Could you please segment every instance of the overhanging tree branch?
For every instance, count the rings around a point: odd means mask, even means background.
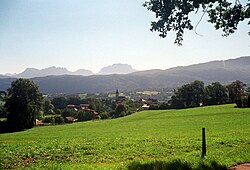
[[[182,45],[183,37],[185,30],[193,30],[193,26],[189,17],[192,12],[196,14],[199,9],[203,9],[207,13],[209,18],[208,22],[212,23],[216,30],[220,29],[224,32],[222,36],[227,36],[235,32],[238,26],[239,22],[250,18],[250,5],[249,0],[247,4],[243,4],[238,0],[233,3],[229,2],[229,0],[148,0],[142,5],[150,11],[154,12],[157,20],[151,22],[151,31],[158,32],[160,37],[165,38],[168,33],[172,31],[176,33],[176,38],[174,42],[178,45]]]

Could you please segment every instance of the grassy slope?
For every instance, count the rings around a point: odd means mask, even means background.
[[[143,162],[151,161],[156,159],[170,161],[175,159],[179,159],[187,161],[196,166],[200,160],[201,150],[201,128],[205,126],[207,133],[207,156],[204,161],[216,160],[219,163],[228,166],[236,163],[250,161],[250,109],[242,109],[234,108],[233,105],[224,105],[222,106],[216,106],[178,110],[150,111],[139,112],[127,117],[112,120],[102,121],[94,121],[49,127],[40,127],[21,132],[0,135],[0,165],[2,161],[2,168],[32,168],[36,167],[49,169],[60,168],[66,169],[71,168],[77,169],[82,168],[97,168],[104,169],[125,167],[130,162],[137,160]]]

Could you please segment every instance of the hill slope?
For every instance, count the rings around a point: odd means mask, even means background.
[[[24,168],[38,169],[124,169],[126,165],[133,161],[151,162],[155,160],[171,161],[178,159],[189,162],[195,167],[200,162],[201,148],[201,128],[205,127],[207,134],[207,156],[203,161],[206,163],[213,160],[220,164],[228,166],[242,162],[250,161],[250,147],[249,143],[250,129],[249,125],[250,115],[250,108],[242,109],[234,108],[234,105],[224,105],[220,106],[215,106],[178,110],[145,111],[136,113],[129,116],[117,119],[102,121],[93,121],[56,126],[35,128],[22,132],[6,134],[0,134],[0,167],[2,164],[2,169]]]

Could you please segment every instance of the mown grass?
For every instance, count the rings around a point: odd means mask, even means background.
[[[7,118],[0,118],[0,122],[3,121],[7,121]]]
[[[215,106],[178,110],[147,111],[139,112],[123,118],[101,121],[94,121],[46,127],[38,127],[26,131],[6,134],[0,134],[0,169],[14,168],[25,169],[132,169],[133,165],[142,167],[147,164],[151,166],[156,162],[173,162],[180,160],[187,163],[193,170],[201,164],[206,165],[213,161],[220,165],[229,167],[234,164],[250,161],[250,109],[242,109],[234,108],[234,105],[222,105],[220,106]],[[207,143],[207,156],[201,160],[201,128],[206,127]]]

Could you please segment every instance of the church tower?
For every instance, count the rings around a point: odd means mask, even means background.
[[[119,96],[119,92],[117,88],[116,93],[116,98],[117,100]]]

